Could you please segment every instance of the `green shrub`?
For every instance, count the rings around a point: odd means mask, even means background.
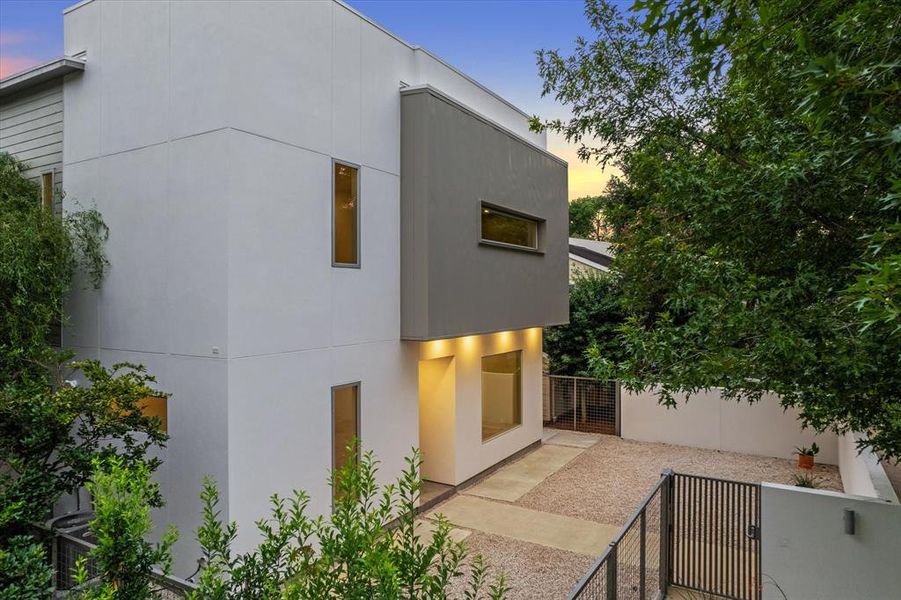
[[[50,597],[53,590],[52,581],[53,571],[49,564],[44,548],[32,538],[28,536],[17,536],[8,540],[5,546],[0,548],[0,600],[18,600],[25,599],[36,600]]]
[[[419,476],[421,461],[419,453],[415,451],[398,481],[380,489],[376,482],[377,463],[370,451],[356,460],[356,445],[348,449],[353,459],[332,475],[330,482],[335,494],[334,510],[330,518],[311,518],[306,513],[309,497],[298,491],[289,501],[273,495],[271,516],[256,523],[264,542],[248,553],[233,555],[231,546],[237,534],[236,524],[222,524],[218,508],[219,494],[212,480],[205,480],[203,493],[204,521],[198,532],[205,564],[199,575],[199,588],[192,596],[193,600],[338,598],[347,599],[429,599],[446,598],[454,578],[461,576],[464,564],[469,562],[470,576],[464,587],[464,598],[475,599],[485,592],[489,598],[503,598],[508,590],[503,574],[488,584],[487,567],[480,555],[469,561],[464,544],[450,540],[450,524],[441,517],[431,538],[424,538],[414,525],[421,483]]]
[[[159,544],[151,544],[144,539],[152,530],[151,508],[158,502],[159,494],[158,485],[151,480],[151,471],[145,463],[129,465],[120,457],[111,457],[105,461],[96,460],[94,474],[87,486],[93,497],[94,517],[90,523],[90,530],[97,540],[97,545],[89,554],[99,573],[97,580],[89,581],[85,558],[79,560],[76,581],[83,589],[78,598],[94,600],[142,600],[159,597],[151,576],[154,567],[158,566],[163,574],[167,574],[171,566],[171,547],[178,538],[177,531],[170,526]]]

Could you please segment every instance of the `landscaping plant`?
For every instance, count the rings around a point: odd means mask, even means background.
[[[137,366],[121,364],[107,370],[95,361],[71,362],[72,354],[61,352],[51,343],[51,333],[66,322],[62,303],[74,279],[98,288],[109,265],[103,249],[108,232],[100,214],[93,209],[75,211],[60,217],[42,207],[39,185],[23,176],[26,166],[6,153],[0,153],[0,551],[4,560],[18,556],[17,569],[2,570],[3,590],[29,590],[23,597],[48,597],[51,589],[50,571],[36,557],[46,555],[43,546],[31,537],[32,524],[46,521],[55,502],[64,494],[78,490],[91,476],[93,458],[120,455],[129,466],[144,462],[152,470],[158,463],[145,457],[147,448],[165,443],[158,419],[142,416],[138,404],[147,395],[164,395],[150,387],[154,379]],[[64,382],[68,378],[78,381],[77,385]]]
[[[160,504],[158,484],[152,480],[150,467],[143,463],[129,464],[121,457],[113,456],[105,460],[95,458],[93,476],[86,486],[92,496],[94,515],[88,526],[96,541],[96,547],[88,554],[97,572],[96,579],[89,576],[86,557],[79,558],[75,579],[79,590],[75,595],[79,600],[147,600],[160,597],[152,576],[155,566],[164,575],[168,574],[172,561],[171,548],[179,536],[171,525],[166,531],[158,544],[151,544],[144,539],[154,529],[150,510]]]
[[[809,469],[813,468],[815,457],[819,452],[819,448],[815,442],[809,447],[796,447],[795,451],[798,456],[798,467],[805,469]]]
[[[613,373],[602,360],[597,376],[618,376],[629,390],[657,388],[662,402],[674,405],[677,395],[720,386],[726,397],[754,402],[770,391],[779,395],[785,406],[797,407],[802,423],[817,430],[863,431],[862,443],[886,457],[901,457],[901,214],[901,102],[899,96],[901,41],[897,3],[845,0],[638,0],[627,10],[605,0],[587,0],[585,13],[594,35],[576,41],[573,52],[540,51],[537,58],[545,93],[571,108],[572,119],[532,122],[536,129],[548,128],[581,145],[580,158],[617,166],[622,172],[602,197],[601,211],[617,256],[613,266],[629,318],[620,330],[627,357]]]
[[[14,600],[46,598],[52,594],[53,589],[52,584],[53,570],[48,561],[42,546],[29,536],[15,536],[6,541],[0,548],[0,600]]]
[[[306,513],[310,497],[298,491],[289,501],[273,495],[271,517],[256,522],[263,540],[254,550],[241,554],[232,553],[231,546],[237,534],[236,524],[222,524],[218,507],[219,496],[213,481],[205,481],[203,494],[204,520],[197,533],[202,548],[204,566],[199,575],[197,591],[190,597],[195,600],[254,599],[446,599],[453,580],[461,576],[464,564],[468,563],[470,574],[463,591],[463,599],[503,598],[508,590],[502,574],[488,582],[486,563],[478,556],[469,561],[464,543],[451,541],[449,522],[439,517],[434,533],[423,537],[415,525],[420,486],[420,454],[415,451],[398,481],[380,489],[375,480],[377,463],[370,451],[357,458],[356,445],[352,444],[345,465],[332,474],[330,481],[335,500],[331,518],[311,517]]]
[[[793,477],[793,485],[804,488],[818,489],[822,487],[820,480],[810,473],[796,473]]]

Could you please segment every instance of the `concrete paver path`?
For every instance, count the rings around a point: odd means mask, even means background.
[[[502,468],[482,481],[464,490],[465,494],[473,495],[510,502],[514,502],[568,463],[581,453],[583,449],[556,445],[544,445],[513,463]]]
[[[465,494],[458,494],[445,502],[428,515],[433,518],[439,513],[445,515],[451,523],[460,528],[472,529],[592,556],[598,556],[619,530],[618,526],[600,524],[569,517],[524,508]]]

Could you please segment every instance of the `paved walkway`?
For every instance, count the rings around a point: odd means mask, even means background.
[[[502,468],[482,481],[447,500],[425,515],[425,519],[433,519],[441,513],[455,526],[454,536],[459,538],[469,531],[477,531],[594,557],[599,555],[619,530],[619,525],[609,525],[522,507],[512,504],[599,441],[598,435],[547,430],[544,437],[544,445],[520,459]]]

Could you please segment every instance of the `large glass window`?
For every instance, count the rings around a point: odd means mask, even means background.
[[[506,212],[501,210],[483,205],[481,216],[481,239],[484,241],[497,243],[534,250],[538,250],[538,224],[536,220]]]
[[[333,436],[333,468],[337,470],[344,466],[349,458],[347,450],[353,439],[359,437],[359,393],[360,387],[359,382],[332,388]]]
[[[482,440],[485,441],[517,426],[522,423],[521,372],[521,350],[507,353],[486,356],[482,358],[481,386],[482,402]]]
[[[352,166],[335,162],[334,166],[333,231],[333,264],[337,266],[359,266],[359,200],[358,169]]]

